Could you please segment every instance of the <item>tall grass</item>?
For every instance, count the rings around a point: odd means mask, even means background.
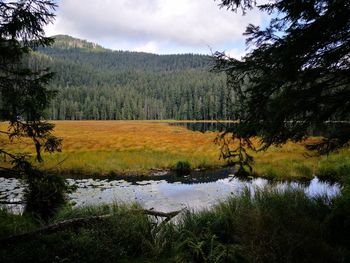
[[[350,177],[350,153],[349,149],[345,149],[343,150],[337,154],[333,154],[329,156],[324,157],[320,159],[317,171],[316,170],[316,175],[321,179],[335,182],[336,181],[343,181]]]
[[[225,165],[225,161],[219,159],[220,147],[213,142],[218,133],[212,132],[203,133],[196,131],[191,131],[181,126],[172,126],[163,121],[56,121],[55,135],[63,138],[63,152],[43,155],[45,160],[44,164],[38,164],[41,169],[52,170],[61,173],[74,173],[107,175],[112,173],[133,175],[148,174],[154,169],[169,169],[175,166],[178,161],[187,160],[193,169],[200,168],[213,168]],[[320,175],[329,174],[328,170],[339,164],[350,165],[349,149],[331,155],[327,158],[313,157],[306,157],[306,151],[301,143],[288,142],[282,147],[271,147],[267,152],[252,153],[255,160],[253,168],[257,175],[277,180],[284,179],[301,179],[310,180],[316,172]],[[31,141],[7,143],[6,135],[0,133],[0,141],[2,148],[14,152],[35,152]],[[1,165],[11,165],[0,156]],[[0,124],[0,130],[6,130],[6,123]]]
[[[70,229],[54,234],[40,236],[36,238],[10,246],[1,247],[0,252],[0,262],[118,262],[122,259],[127,260],[128,258],[133,259],[142,256],[149,257],[152,250],[151,244],[153,238],[152,233],[153,224],[148,217],[137,211],[133,208],[126,208],[122,206],[112,206],[114,207],[86,208],[79,209],[74,211],[69,209],[62,211],[53,221],[72,218],[103,214],[106,212],[112,213],[112,217],[100,222],[96,222],[89,224],[78,230]],[[26,230],[29,228],[23,227],[22,230]]]
[[[230,198],[227,202],[222,203],[213,210],[195,214],[189,213],[184,217],[180,227],[184,233],[190,233],[181,238],[187,245],[185,257],[192,257],[194,262],[200,262],[206,258],[214,258],[220,262],[233,262],[242,259],[249,262],[321,262],[326,259],[333,260],[332,248],[324,239],[324,230],[321,224],[330,210],[323,199],[308,199],[303,192],[291,190],[281,193],[265,190],[256,192],[253,198],[250,192],[246,191],[242,196]],[[187,246],[194,242],[197,246]],[[321,247],[324,253],[318,253]]]
[[[169,169],[181,160],[188,160],[194,168],[203,167],[215,167],[224,165],[224,161],[219,160],[219,147],[213,143],[217,133],[211,132],[203,133],[190,131],[180,126],[171,126],[164,122],[130,121],[56,121],[55,135],[63,138],[63,153],[44,154],[45,163],[40,164],[42,169],[52,169],[62,173],[77,172],[91,174],[95,173],[107,175],[112,172],[126,174],[146,174],[153,169]],[[30,140],[23,143],[16,142],[3,146],[10,151],[34,152]],[[6,138],[1,134],[0,140],[5,142]],[[5,123],[0,128],[5,130]]]
[[[85,226],[79,230],[69,229],[59,233],[40,236],[27,242],[14,244],[0,248],[0,262],[155,262],[349,262],[350,258],[349,220],[350,216],[350,189],[344,187],[343,195],[332,200],[322,197],[309,198],[301,191],[288,189],[283,192],[268,188],[256,191],[254,195],[247,190],[241,196],[234,196],[210,209],[202,211],[186,211],[175,221],[162,226],[156,225],[154,219],[137,212],[138,206],[128,207],[121,205],[90,207],[74,209],[68,207],[60,212],[52,222],[60,221],[65,219],[112,213],[111,219]],[[7,214],[2,211],[0,225],[2,237],[14,232],[20,232],[33,228],[33,224],[20,217]],[[10,218],[15,220],[11,227]]]

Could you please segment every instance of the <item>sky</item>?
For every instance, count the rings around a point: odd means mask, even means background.
[[[245,43],[245,38],[242,34],[249,23],[256,25],[266,25],[267,16],[255,9],[243,16],[239,10],[237,13],[218,7],[220,1],[208,0],[100,0],[57,0],[58,5],[55,22],[44,29],[48,36],[60,34],[65,34],[97,43],[107,48],[118,50],[140,51],[161,54],[173,54],[184,53],[207,54],[217,51],[223,51],[231,56],[239,59],[246,52]]]

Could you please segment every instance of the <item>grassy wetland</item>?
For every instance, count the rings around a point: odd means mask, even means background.
[[[37,262],[67,263],[72,262],[88,262],[261,263],[342,263],[350,261],[350,1],[340,0],[287,1],[220,0],[144,1],[98,1],[21,0],[0,2],[0,263]],[[70,33],[100,41],[105,46],[64,34]],[[230,16],[231,10],[246,17]],[[64,35],[48,36],[58,32]]]
[[[225,166],[226,162],[220,158],[220,146],[214,142],[219,133],[211,131],[202,132],[190,130],[180,125],[170,125],[171,121],[55,121],[55,130],[54,135],[63,139],[62,152],[56,152],[52,154],[44,153],[44,162],[35,164],[42,169],[64,174],[98,175],[102,176],[115,175],[147,175],[156,170],[165,170],[173,168],[180,161],[185,161],[189,163],[192,169],[207,169]],[[289,142],[281,147],[272,147],[265,152],[253,153],[255,161],[253,167],[255,175],[273,179],[310,179],[316,174],[324,177],[331,176],[337,179],[344,173],[350,170],[350,164],[349,149],[344,149],[339,152],[322,157],[310,156],[303,146],[305,142],[297,143]],[[15,141],[11,143],[3,144],[3,148],[12,152],[31,153],[35,151],[31,141]],[[1,130],[6,130],[6,123],[0,124]],[[7,142],[6,135],[2,135],[2,142]],[[1,158],[2,165],[6,165],[6,158]],[[318,138],[310,138],[314,140]]]

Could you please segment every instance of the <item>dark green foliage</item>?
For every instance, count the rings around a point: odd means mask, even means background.
[[[191,165],[188,161],[184,160],[186,161],[178,161],[173,168],[173,169],[177,175],[181,176],[182,175],[188,175],[190,173],[191,169]]]
[[[39,171],[33,170],[32,172],[27,174],[25,178],[25,182],[27,185],[24,192],[25,209],[25,213],[29,214],[42,220],[47,221],[51,217],[66,203],[67,199],[67,193],[74,189],[69,187],[65,179],[61,176],[56,175],[52,174],[48,174]]]
[[[327,181],[332,183],[336,182],[342,184],[347,183],[350,173],[350,165],[349,163],[350,157],[348,153],[348,149],[344,149],[338,154],[329,155],[321,157],[318,166],[317,170],[315,171],[315,175],[321,180]]]
[[[136,211],[140,207],[136,206],[127,209],[122,206],[112,206],[114,207],[89,208],[89,207],[75,211],[68,208],[57,215],[55,219],[68,219],[78,217],[87,217],[93,215],[112,214],[112,217],[102,221],[89,224],[79,230],[69,229],[55,234],[40,236],[28,242],[24,242],[19,245],[22,248],[11,250],[15,247],[2,247],[0,253],[0,261],[11,262],[113,262],[118,262],[122,260],[128,261],[141,256],[145,258],[151,258],[153,249],[152,244],[153,237],[152,232],[154,225],[146,215]]]
[[[21,233],[21,231],[28,231],[36,228],[38,226],[29,217],[20,215],[16,215],[8,213],[6,210],[0,209],[0,238],[1,238],[15,234]]]
[[[248,189],[239,196],[231,198],[210,209],[202,211],[186,211],[174,222],[158,227],[152,219],[139,211],[140,207],[108,206],[63,209],[51,222],[53,223],[67,219],[87,217],[95,215],[112,214],[111,218],[89,224],[78,229],[69,229],[53,234],[37,236],[28,242],[14,243],[12,245],[0,247],[0,262],[20,262],[24,261],[41,262],[65,261],[72,262],[228,262],[348,262],[350,258],[349,226],[350,204],[348,184],[344,186],[342,194],[333,200],[323,197],[308,198],[302,191],[288,189],[283,192],[268,188],[255,191],[254,195]],[[11,215],[0,211],[0,226],[2,237],[7,236],[11,233],[18,233],[33,229],[34,225],[29,218]]]
[[[80,71],[91,69],[109,71],[132,71],[161,72],[173,72],[191,69],[210,69],[214,61],[210,56],[189,54],[167,55],[160,55],[142,52],[120,51],[113,51],[102,47],[94,43],[64,35],[58,35],[53,37],[56,41],[49,47],[44,47],[38,48],[39,56],[49,56],[56,59],[56,62],[60,63],[64,62],[73,69],[80,67]],[[74,82],[79,81],[75,84],[80,84],[79,71],[77,75],[71,77],[70,80]],[[61,80],[68,80],[67,72],[64,71]],[[82,62],[83,65],[80,65],[73,62]],[[87,76],[89,81],[91,81],[91,76]]]
[[[216,144],[220,145],[221,153],[220,158],[226,159],[228,165],[238,167],[237,172],[236,170],[236,175],[240,177],[246,177],[252,173],[252,165],[254,161],[252,156],[248,153],[247,149],[254,149],[254,147],[250,140],[234,134],[230,134],[226,131],[221,134],[215,139]],[[237,146],[231,146],[235,144]]]
[[[35,48],[41,45],[46,46],[52,43],[53,39],[45,37],[43,27],[51,22],[54,16],[53,11],[56,6],[54,1],[19,1],[15,2],[1,2],[0,5],[0,73],[0,121],[9,121],[9,129],[1,132],[9,135],[9,139],[27,137],[31,138],[35,146],[38,161],[43,161],[40,154],[43,146],[47,150],[52,151],[60,146],[60,140],[50,135],[54,125],[46,123],[42,120],[44,111],[49,105],[51,99],[55,93],[53,90],[49,90],[46,86],[53,75],[45,68],[31,68],[25,61],[25,57],[29,54],[31,49]],[[2,153],[6,154],[13,159],[15,155],[9,154],[0,149]]]
[[[270,169],[267,169],[265,173],[264,172],[263,177],[267,179],[272,181],[277,179],[279,177],[277,172],[272,168],[268,168]]]
[[[198,213],[194,213],[189,211],[184,214],[179,223],[177,236],[175,236],[176,240],[176,249],[177,257],[180,262],[244,262],[243,257],[240,253],[241,250],[238,244],[227,240],[227,234],[236,230],[219,224],[221,224],[222,215],[218,214],[213,211],[205,211]]]
[[[253,49],[240,61],[230,58],[221,52],[216,54],[217,62],[215,70],[227,72],[228,84],[234,92],[240,105],[235,105],[235,115],[240,120],[239,125],[230,130],[240,137],[245,138],[256,136],[262,138],[261,149],[265,149],[273,144],[278,145],[284,143],[288,140],[299,141],[305,138],[308,128],[325,125],[327,121],[349,121],[350,99],[350,2],[345,0],[329,0],[299,1],[278,0],[258,6],[259,9],[273,15],[269,24],[266,28],[250,25],[246,28],[247,44]],[[309,145],[309,149],[318,151],[322,154],[335,150],[347,144],[350,135],[348,125],[344,125],[332,133],[328,134],[324,140],[313,146]],[[255,1],[221,0],[221,6],[234,10],[241,9],[247,11],[255,6]]]
[[[350,242],[350,235],[343,235],[350,232],[350,178],[348,173],[347,176],[343,178],[344,182],[342,191],[342,195],[334,200],[334,207],[332,213],[327,217],[326,222],[326,228],[330,230],[329,233],[329,237],[331,241],[342,246],[349,246]],[[347,252],[348,257],[350,257],[350,253],[348,250]]]
[[[47,111],[48,118],[55,119],[81,120],[152,119],[226,119],[230,117],[229,107],[232,95],[227,89],[225,83],[225,76],[208,72],[215,61],[210,56],[189,54],[169,55],[160,55],[136,52],[118,51],[112,51],[98,46],[92,43],[66,36],[56,36],[54,45],[40,49],[34,53],[29,63],[34,67],[49,66],[56,74],[51,85],[52,89],[58,90],[58,94]]]
[[[313,173],[312,169],[308,166],[301,164],[297,165],[294,165],[295,172],[300,176],[300,180],[312,180],[314,176]]]
[[[326,165],[320,167],[316,173],[316,175],[319,179],[332,182],[341,182],[350,176],[350,165],[348,164],[340,164],[333,167],[330,167]]]
[[[322,222],[329,209],[321,200],[307,198],[304,193],[296,191],[288,191],[282,195],[276,192],[257,191],[253,200],[250,193],[246,192],[241,199],[231,199],[227,204],[223,204],[220,208],[223,211],[230,211],[231,218],[227,217],[224,224],[230,224],[236,226],[236,233],[231,233],[230,238],[237,241],[242,244],[242,249],[249,258],[249,261],[258,262],[287,262],[291,261],[300,262],[315,262],[332,260],[332,251],[328,244],[322,238],[323,234]],[[317,254],[321,247],[325,253],[319,256]]]
[[[248,191],[238,198],[234,197],[211,210],[195,214],[187,213],[184,217],[179,227],[182,232],[180,238],[186,245],[182,252],[183,258],[187,258],[189,262],[202,262],[206,258],[211,258],[214,252],[216,261],[208,260],[203,262],[325,262],[334,260],[336,262],[340,260],[334,258],[332,249],[323,238],[324,233],[322,222],[331,209],[320,199],[309,199],[302,192],[294,191],[288,191],[282,194],[272,191],[264,190],[255,192],[255,197]],[[318,250],[322,247],[324,253],[318,255]]]
[[[30,138],[34,144],[37,162],[43,161],[41,155],[42,150],[49,152],[60,150],[61,139],[54,137],[51,133],[55,126],[43,120],[45,110],[50,104],[52,98],[56,92],[46,86],[54,75],[46,68],[27,65],[31,50],[42,46],[49,46],[54,40],[45,36],[43,27],[52,22],[54,18],[53,12],[56,7],[55,1],[24,0],[22,1],[0,1],[0,121],[7,121],[9,125],[7,131],[0,131],[2,133],[8,135],[10,144],[13,139]],[[7,152],[0,148],[0,153],[9,157],[13,166],[10,170],[6,167],[0,167],[0,171],[9,174],[16,174],[24,177],[28,187],[25,192],[26,211],[45,220],[64,204],[67,185],[63,178],[45,174],[35,169],[26,159],[26,155]]]

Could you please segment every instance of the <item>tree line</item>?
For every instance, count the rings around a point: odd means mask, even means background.
[[[232,118],[233,93],[227,88],[226,78],[223,74],[211,73],[210,69],[214,62],[210,56],[189,54],[169,55],[159,55],[139,52],[113,51],[103,48],[96,44],[66,36],[55,36],[55,42],[52,46],[37,49],[28,60],[32,67],[48,66],[56,74],[49,88],[58,92],[46,112],[48,119],[59,120],[113,120],[160,119],[196,119],[200,120],[209,119],[227,119]]]

